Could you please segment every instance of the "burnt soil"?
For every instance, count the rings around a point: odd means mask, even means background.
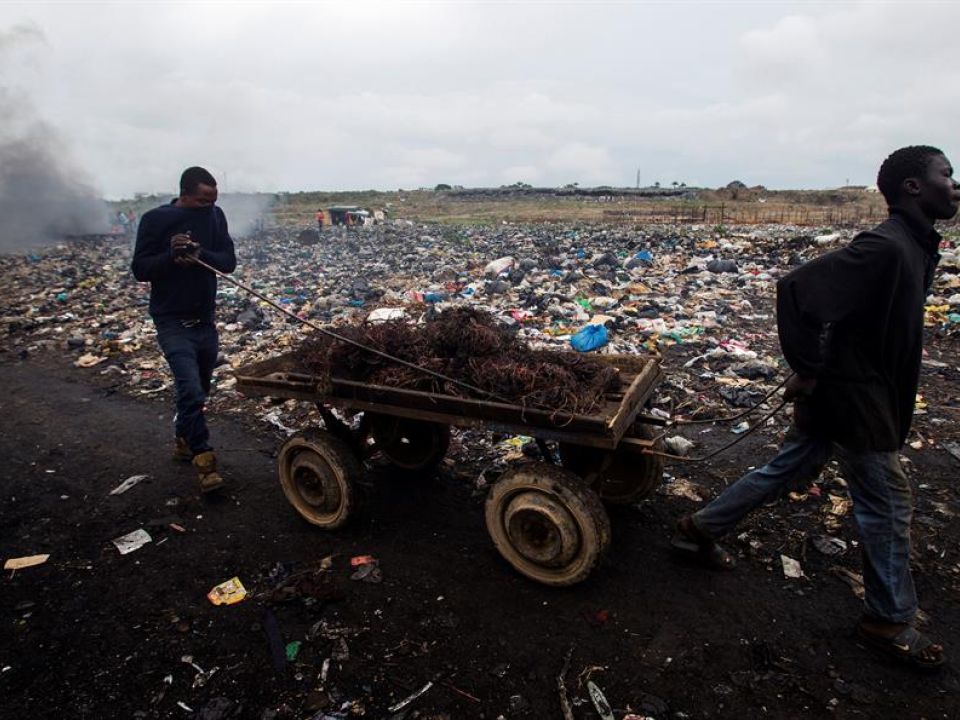
[[[409,706],[408,718],[561,718],[557,678],[570,652],[566,682],[576,719],[599,717],[587,697],[588,678],[603,690],[619,719],[629,710],[655,718],[952,718],[960,716],[960,636],[957,460],[932,444],[905,452],[917,491],[914,570],[927,630],[945,643],[955,663],[936,676],[919,675],[868,652],[851,634],[861,606],[842,571],[860,572],[856,548],[837,558],[819,554],[806,540],[822,531],[824,498],[838,491],[825,480],[821,497],[798,495],[753,515],[731,542],[741,561],[733,573],[708,572],[673,558],[667,546],[673,521],[699,503],[661,490],[635,506],[610,509],[614,534],[609,554],[584,584],[556,590],[520,577],[496,552],[483,524],[483,498],[470,448],[489,439],[480,434],[456,434],[448,460],[433,478],[399,477],[373,458],[366,471],[367,504],[350,526],[330,533],[307,524],[287,504],[276,478],[275,456],[282,437],[240,414],[215,416],[210,424],[230,489],[216,497],[200,498],[190,468],[169,458],[170,397],[132,397],[112,387],[108,376],[76,369],[65,356],[0,359],[0,454],[3,460],[0,530],[4,558],[50,552],[44,565],[4,574],[0,586],[0,715],[11,718],[232,718],[392,717],[387,708],[433,679],[436,685]],[[696,482],[710,496],[771,453],[777,437],[758,433],[704,467],[668,464],[672,478]],[[957,420],[957,370],[924,370],[925,395],[942,405],[916,423],[922,435],[935,415],[950,422],[935,429],[942,438]],[[233,606],[213,606],[205,596],[214,585],[238,575],[251,593]],[[351,581],[350,557],[377,557],[383,582]],[[142,526],[154,541],[123,557],[109,541]],[[296,659],[277,666],[267,635],[275,621],[281,644],[302,641]],[[314,581],[283,597],[270,593],[284,573],[306,572]],[[780,554],[801,560],[806,578],[785,578]],[[125,478],[147,472],[150,478],[117,497],[107,494]],[[956,365],[956,341],[945,340],[935,356]],[[850,543],[857,538],[849,512],[836,531]],[[699,438],[709,447],[734,437],[718,429]],[[330,569],[310,575],[329,556]],[[327,680],[318,679],[329,657]]]

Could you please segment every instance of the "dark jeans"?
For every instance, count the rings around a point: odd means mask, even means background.
[[[815,479],[828,461],[835,455],[842,468],[854,506],[854,516],[860,532],[864,571],[865,604],[867,613],[874,618],[893,623],[911,622],[916,614],[917,602],[910,566],[910,531],[913,508],[912,490],[901,466],[897,452],[852,451],[829,441],[810,437],[792,428],[776,457],[767,464],[746,474],[705,507],[693,515],[694,525],[709,536],[718,538],[730,531],[750,511],[767,501],[776,499],[793,484]]]
[[[210,450],[209,433],[203,411],[204,405],[210,391],[212,376],[218,354],[218,337],[215,325],[211,322],[201,321],[184,321],[173,319],[155,319],[158,341],[174,377],[176,392],[175,434],[184,438],[194,454]]]

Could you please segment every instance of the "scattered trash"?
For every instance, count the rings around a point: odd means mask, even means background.
[[[942,448],[956,460],[960,461],[960,443],[945,442],[941,444]]]
[[[842,579],[851,589],[856,597],[861,600],[864,598],[865,592],[862,575],[849,570],[840,566],[831,566],[830,571]]]
[[[615,720],[612,709],[601,689],[592,681],[587,681],[587,688],[592,702],[601,720]]]
[[[295,661],[300,651],[302,645],[302,641],[297,640],[289,643],[285,646],[285,653],[287,661],[291,662]]]
[[[211,603],[215,605],[231,605],[241,601],[246,597],[247,592],[242,583],[238,577],[234,577],[213,587],[207,595]]]
[[[557,677],[557,683],[561,708],[564,720],[574,720],[573,710],[568,697],[565,680],[565,677],[568,670],[574,647],[571,645],[564,657],[564,662],[560,671]]]
[[[405,320],[409,319],[408,313],[403,308],[377,308],[369,313],[367,317],[367,322],[381,322],[399,320]]]
[[[79,368],[89,368],[109,360],[106,356],[100,357],[90,354],[84,354],[77,359],[74,363],[75,366]]]
[[[351,564],[358,568],[351,574],[350,579],[356,581],[361,581],[371,583],[381,583],[383,578],[381,569],[379,567],[379,561],[368,556],[364,556],[363,562],[355,564],[351,560]]]
[[[834,536],[822,535],[818,535],[810,538],[811,544],[821,553],[827,556],[836,556],[841,555],[847,551],[847,542]]]
[[[15,558],[7,559],[4,564],[4,570],[10,570],[14,571],[40,565],[46,562],[50,556],[49,554],[40,554],[36,555]]]
[[[695,443],[682,436],[672,436],[664,440],[664,444],[665,450],[669,453],[682,456],[686,456],[695,445]]]
[[[137,474],[129,477],[116,487],[110,491],[109,495],[119,495],[124,493],[128,490],[149,477],[149,475],[143,474]]]
[[[797,560],[781,554],[780,557],[785,578],[800,578],[805,577],[800,564]]]
[[[192,686],[193,689],[200,688],[206,685],[210,678],[219,670],[219,666],[215,666],[208,671],[204,671],[198,664],[194,662],[194,658],[188,654],[181,657],[181,662],[190,665],[196,672]]]
[[[433,681],[428,681],[423,687],[388,708],[388,712],[395,713],[401,711],[426,693],[433,687],[434,683]]]
[[[699,485],[682,478],[668,478],[663,482],[657,490],[661,493],[694,501],[695,502],[701,502],[709,496],[709,492]]]
[[[571,337],[570,344],[577,352],[588,352],[600,348],[607,344],[608,340],[608,335],[605,325],[588,325]]]
[[[122,556],[132,552],[136,551],[144,545],[151,542],[152,538],[146,530],[141,528],[117,538],[112,541]]]

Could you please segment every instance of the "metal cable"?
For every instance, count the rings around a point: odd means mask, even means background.
[[[722,418],[702,419],[688,419],[680,418],[676,420],[668,421],[668,425],[708,424],[722,422],[730,422],[741,418],[751,414],[787,383],[796,373],[791,372],[774,388],[770,391],[752,407],[736,415]]]
[[[488,390],[483,389],[462,381],[391,355],[329,330],[307,319],[300,317],[271,299],[228,275],[196,257],[186,256],[194,263],[210,271],[239,288],[267,303],[277,310],[297,321],[308,326],[321,333],[336,340],[347,343],[388,360],[461,387],[492,398],[507,404],[514,404],[512,401]],[[555,411],[562,414],[567,414],[560,411]]]
[[[663,452],[648,448],[644,448],[641,453],[647,455],[652,455],[668,459],[691,463],[697,463],[705,461],[714,457],[737,444],[761,427],[765,422],[782,410],[788,401],[782,399],[778,406],[762,418],[750,428],[743,433],[736,439],[720,448],[704,456],[692,458]]]

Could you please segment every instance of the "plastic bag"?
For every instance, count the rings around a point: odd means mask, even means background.
[[[579,352],[588,352],[602,347],[608,343],[608,334],[605,326],[601,325],[588,325],[571,337],[571,346]]]

